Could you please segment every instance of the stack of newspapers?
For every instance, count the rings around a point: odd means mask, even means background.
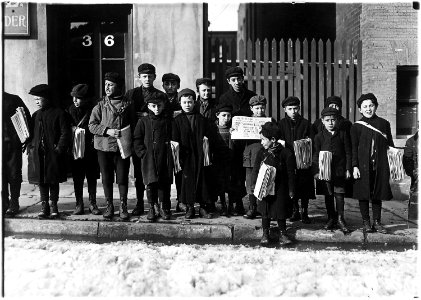
[[[331,179],[331,166],[332,156],[332,152],[328,151],[320,151],[319,154],[319,179],[322,180],[330,181]]]
[[[393,181],[398,181],[403,179],[405,175],[405,172],[403,166],[403,150],[392,147],[388,147],[387,154],[390,171],[390,176]]]
[[[203,144],[204,162],[204,166],[209,166],[211,165],[209,151],[209,141],[207,137],[205,136],[203,139]]]
[[[121,129],[120,132],[120,136],[121,137],[117,138],[117,142],[122,159],[125,159],[131,156],[132,152],[132,148],[131,146],[132,142],[132,138],[130,125],[127,125],[127,126]]]
[[[174,141],[170,141],[172,154],[174,165],[174,172],[177,173],[181,171],[181,167],[179,157],[180,153],[179,152],[179,143]]]
[[[261,201],[262,199],[268,195],[275,195],[275,186],[276,168],[272,166],[262,163],[260,167],[256,182],[254,191],[254,195],[257,199]]]
[[[85,149],[85,129],[77,127],[74,128],[73,139],[73,143],[72,152],[75,160],[77,159],[81,159],[84,157]]]
[[[294,151],[296,159],[297,169],[307,169],[311,167],[312,161],[312,142],[310,138],[305,138],[307,139],[302,139],[294,141]]]
[[[30,137],[29,130],[28,121],[25,114],[24,110],[21,106],[16,109],[16,113],[11,116],[11,120],[22,144],[23,143]]]

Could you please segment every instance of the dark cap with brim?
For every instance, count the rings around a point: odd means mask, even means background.
[[[40,97],[48,99],[50,98],[50,89],[48,85],[46,84],[41,84],[34,86],[29,92],[31,95]]]
[[[74,86],[70,94],[72,97],[81,98],[79,99],[86,98],[88,90],[88,88],[89,88],[87,84],[78,84]]]
[[[300,105],[300,101],[298,97],[292,96],[290,96],[288,97],[282,101],[282,107],[291,106],[296,106]]]
[[[373,104],[377,107],[378,106],[378,102],[377,99],[373,93],[368,93],[366,94],[362,94],[358,100],[357,101],[357,105],[360,109],[361,105],[361,103],[365,100],[372,100]]]
[[[322,110],[321,115],[322,118],[326,116],[337,116],[339,113],[340,112],[336,109],[332,107],[327,107]]]
[[[192,96],[193,98],[193,100],[195,100],[196,94],[194,91],[188,88],[186,88],[182,90],[178,93],[178,99],[180,102],[181,97],[186,96]]]
[[[141,74],[156,74],[156,70],[154,66],[152,64],[146,63],[142,63],[144,64],[139,65],[138,69],[138,73]]]
[[[245,76],[243,70],[239,67],[231,67],[227,69],[225,73],[226,78],[229,79],[231,77]]]

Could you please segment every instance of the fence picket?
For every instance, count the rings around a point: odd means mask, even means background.
[[[231,60],[231,65],[232,67],[236,67],[237,65],[236,59],[237,55],[236,50],[236,42],[235,40],[231,40],[230,50],[231,50],[230,58]]]
[[[347,106],[349,109],[349,118],[347,118],[353,122],[355,121],[355,108],[353,104],[354,104],[352,100],[354,99],[355,95],[355,80],[354,76],[355,76],[354,70],[353,53],[354,53],[353,49],[353,45],[352,41],[349,45],[348,60],[349,58],[349,97],[348,99]]]
[[[320,38],[319,40],[318,45],[318,57],[319,81],[319,91],[318,106],[318,110],[316,114],[316,118],[317,118],[321,115],[320,114],[324,107],[325,95],[325,90],[324,92],[325,86],[325,78],[324,73],[325,75],[324,55],[323,42]],[[311,119],[312,123],[315,119]]]
[[[295,62],[294,71],[294,95],[298,97],[301,101],[302,100],[301,91],[301,61],[300,63],[301,57],[301,47],[299,39],[297,39],[295,43],[295,55],[294,64]]]
[[[287,47],[288,45],[288,64],[287,68],[288,82],[288,96],[293,96],[293,90],[294,78],[293,59],[293,42],[290,38],[288,41]]]
[[[309,114],[310,108],[309,110],[310,104],[309,106],[308,88],[309,84],[308,79],[309,76],[308,71],[308,44],[307,39],[304,39],[303,44],[303,95],[302,102],[304,107],[303,116],[303,117],[307,119],[309,118]]]
[[[280,77],[280,95],[279,97],[280,103],[286,98],[285,87],[285,78],[286,74],[285,69],[285,43],[283,39],[281,39],[280,44],[280,67],[279,71]],[[282,108],[280,106],[280,114],[279,119],[285,118],[284,117],[284,113]]]
[[[249,90],[254,90],[253,85],[253,66],[252,57],[253,53],[252,42],[250,38],[247,43],[247,86]]]
[[[256,58],[255,73],[256,91],[254,91],[258,94],[261,94],[261,52],[260,41],[258,38],[255,43]]]
[[[347,104],[342,106],[342,114],[345,118],[349,118],[349,112],[348,107],[347,82],[347,67],[346,61],[348,57],[347,52],[347,44],[345,39],[342,44],[342,67],[341,74],[342,72],[341,85],[341,91],[343,104]]]
[[[239,52],[238,50],[239,56],[239,66],[243,71],[245,75],[246,77],[247,75],[245,71],[245,67],[244,69],[245,63],[244,65],[245,57],[244,42],[245,41],[241,40],[239,42]]]
[[[268,41],[269,40],[265,39],[263,45],[263,91],[263,95],[267,98],[265,99],[269,99],[269,48]],[[267,102],[267,107],[269,114],[272,114],[271,108],[271,104]]]
[[[335,40],[334,45],[334,56],[333,67],[334,71],[333,75],[334,85],[334,95],[336,96],[340,96],[339,85],[339,72],[338,68],[339,52],[339,44],[337,40]]]
[[[267,95],[267,99],[268,101],[272,106],[272,110],[271,114],[274,119],[277,120],[279,119],[278,105],[277,84],[277,46],[276,41],[277,40],[273,39],[271,45],[271,80],[271,96],[269,99]]]
[[[316,41],[312,38],[311,45],[311,72],[310,76],[311,80],[311,91],[310,95],[311,109],[309,114],[309,118],[312,120],[316,119],[317,96],[316,65]]]
[[[357,90],[356,99],[357,99],[361,96],[362,92],[362,41],[359,41],[358,44],[357,67],[358,70],[357,75]]]
[[[326,98],[332,96],[332,59],[331,55],[332,51],[331,44],[330,40],[328,39],[326,43],[326,89]]]

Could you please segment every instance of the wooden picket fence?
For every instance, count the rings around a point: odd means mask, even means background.
[[[317,42],[313,39],[310,43],[306,39],[293,41],[289,39],[285,44],[284,40],[277,42],[274,38],[270,44],[266,38],[262,43],[258,40],[254,43],[249,39],[245,45],[243,40],[239,41],[237,46],[233,39],[228,45],[225,40],[221,41],[217,39],[210,47],[210,66],[209,71],[215,83],[214,93],[217,99],[228,87],[224,74],[226,69],[231,66],[238,66],[243,69],[247,88],[265,96],[268,100],[267,114],[278,120],[285,116],[281,104],[282,100],[289,96],[297,96],[301,101],[301,110],[303,116],[313,122],[319,115],[324,106],[324,102],[327,97],[334,95],[341,97],[343,102],[342,115],[354,122],[356,118],[356,101],[361,94],[362,86],[362,70],[361,65],[362,49],[361,40],[355,46],[349,41],[336,41],[332,44],[330,40]]]

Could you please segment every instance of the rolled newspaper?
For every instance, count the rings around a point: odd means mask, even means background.
[[[179,155],[179,143],[174,141],[170,141],[172,154],[174,165],[174,173],[177,173],[181,171],[182,169],[180,164]]]
[[[85,149],[85,129],[77,127],[74,128],[73,139],[73,144],[72,151],[74,159],[81,159],[84,157]]]
[[[203,146],[204,162],[204,166],[210,166],[211,164],[210,159],[209,142],[208,138],[205,136],[203,139]]]
[[[296,159],[297,169],[307,169],[311,167],[312,161],[312,142],[310,138],[305,138],[307,139],[302,139],[294,141],[294,151]]]

